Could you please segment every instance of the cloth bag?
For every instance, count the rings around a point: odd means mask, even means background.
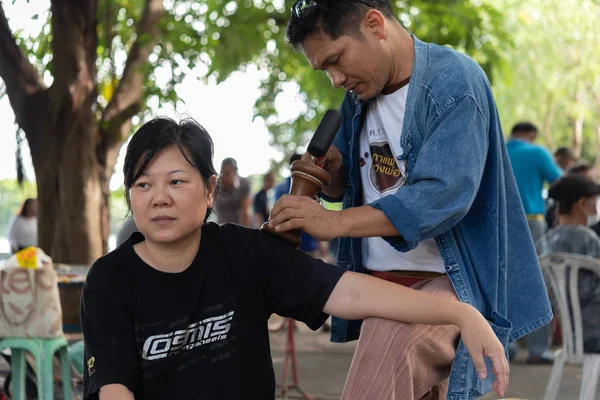
[[[58,277],[52,265],[52,261],[40,248],[30,247],[20,251],[8,259],[0,263],[0,337],[55,338],[64,336],[62,325],[62,312],[58,284]]]

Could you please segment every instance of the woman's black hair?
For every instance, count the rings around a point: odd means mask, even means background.
[[[172,119],[162,117],[152,119],[143,125],[132,137],[127,147],[123,170],[126,202],[131,213],[131,204],[129,190],[145,170],[152,159],[159,151],[170,146],[177,146],[181,153],[188,163],[198,170],[205,183],[208,183],[211,177],[217,174],[213,165],[213,141],[206,129],[192,118],[186,118],[178,123]],[[205,221],[209,218],[212,209],[208,208]]]
[[[28,217],[29,211],[31,207],[32,207],[35,200],[34,198],[27,198],[24,202],[20,211],[19,216],[24,217]]]

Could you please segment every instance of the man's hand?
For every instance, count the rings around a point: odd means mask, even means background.
[[[339,225],[339,211],[331,211],[324,208],[313,199],[306,196],[288,195],[284,195],[278,201],[272,209],[268,226],[280,232],[296,229],[301,229],[318,240],[328,241],[334,238],[338,237],[336,229]]]
[[[323,189],[323,193],[332,198],[336,198],[342,196],[346,178],[346,172],[342,162],[342,156],[339,150],[333,145],[331,145],[327,153],[325,163],[323,167],[331,176],[332,179],[330,184]],[[302,160],[309,162],[313,162],[312,156],[308,153],[306,153],[302,156]]]
[[[338,149],[333,145],[331,145],[326,155],[326,159],[325,164],[323,168],[332,175],[336,175],[342,166],[342,156]],[[305,153],[302,157],[303,161],[312,162],[312,157],[309,153]]]

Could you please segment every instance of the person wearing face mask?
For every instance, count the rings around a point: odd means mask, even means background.
[[[600,186],[591,179],[581,175],[571,175],[560,179],[549,189],[549,197],[553,198],[558,204],[559,220],[557,226],[545,234],[536,244],[536,249],[540,257],[555,252],[578,254],[600,259],[600,237],[588,226],[597,220],[598,209],[597,204],[600,193]],[[582,271],[579,277],[579,289],[580,301],[583,306],[582,315],[585,352],[600,352],[600,281],[594,273]],[[530,340],[536,343],[535,347],[540,349],[549,347],[550,331],[545,332],[546,336],[542,336],[543,329],[532,333]]]
[[[536,244],[537,253],[541,256],[553,252],[562,252],[580,254],[600,258],[600,240],[593,230],[588,227],[597,221],[597,204],[600,193],[600,186],[591,179],[582,175],[567,175],[559,180],[550,187],[548,195],[557,202],[559,218],[557,226],[544,234]]]

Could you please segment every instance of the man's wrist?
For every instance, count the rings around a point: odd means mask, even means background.
[[[350,236],[346,233],[349,231],[348,226],[347,210],[342,210],[340,211],[332,211],[334,217],[332,220],[332,225],[333,239],[342,237],[346,237]]]

